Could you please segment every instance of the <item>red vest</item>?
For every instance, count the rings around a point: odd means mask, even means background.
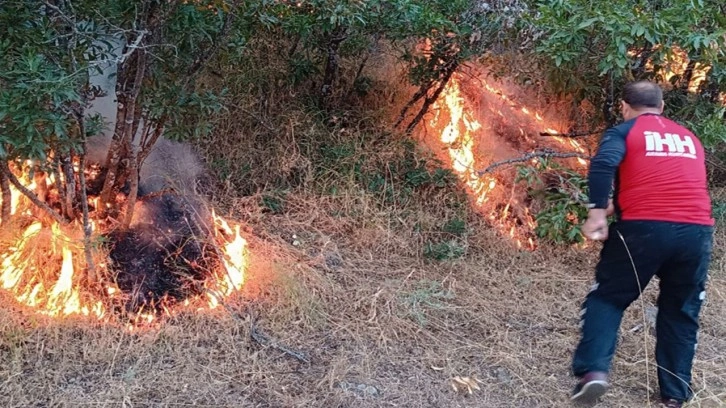
[[[708,193],[704,149],[699,139],[688,129],[662,116],[651,114],[638,116],[626,137],[625,155],[618,169],[616,198],[621,220],[650,220],[711,225],[715,224],[711,212],[711,201]]]

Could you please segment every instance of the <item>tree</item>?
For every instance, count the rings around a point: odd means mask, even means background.
[[[124,225],[130,222],[136,192],[135,175],[154,144],[162,134],[173,139],[191,137],[210,128],[203,118],[220,107],[217,97],[197,84],[195,80],[229,35],[233,16],[230,10],[235,4],[219,0],[187,2],[146,0],[142,1],[15,1],[0,3],[0,24],[8,29],[0,44],[0,82],[3,86],[0,92],[0,159],[3,163],[3,174],[15,184],[14,175],[8,168],[9,163],[21,174],[52,175],[57,183],[62,209],[58,214],[45,203],[47,197],[24,191],[53,217],[67,221],[74,219],[80,206],[87,215],[84,172],[76,170],[73,164],[83,163],[87,138],[103,133],[103,120],[109,120],[116,125],[106,131],[113,139],[104,167],[107,171],[101,195],[101,206],[115,216],[119,212],[112,197],[128,182],[130,189]],[[101,73],[106,65],[114,68],[117,110],[106,118],[87,112],[94,100],[103,96],[89,79]]]
[[[726,140],[726,129],[723,125],[724,111],[718,100],[720,93],[726,91],[726,7],[722,2],[704,0],[687,2],[675,0],[652,2],[616,1],[596,4],[586,1],[547,0],[537,2],[536,12],[528,19],[539,39],[529,51],[538,56],[546,70],[549,85],[557,92],[573,95],[579,100],[589,100],[602,108],[603,116],[594,118],[593,128],[603,123],[612,124],[615,120],[614,103],[619,90],[627,80],[649,79],[662,83],[666,88],[667,113],[675,118],[691,125],[710,148]]]

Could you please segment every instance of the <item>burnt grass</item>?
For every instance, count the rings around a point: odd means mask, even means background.
[[[128,313],[138,312],[142,309],[148,312],[161,310],[162,302],[169,306],[202,293],[204,280],[210,277],[215,268],[219,266],[217,251],[210,236],[209,226],[213,223],[211,218],[202,217],[200,207],[194,205],[191,199],[174,193],[165,192],[141,197],[137,206],[140,218],[128,230],[110,233],[108,237],[108,248],[112,274],[118,287],[125,295],[124,311]]]
[[[184,406],[260,408],[295,407],[446,407],[537,408],[570,406],[568,397],[573,385],[568,366],[576,342],[579,305],[589,288],[598,247],[586,249],[540,247],[534,252],[516,250],[485,224],[470,220],[469,251],[460,259],[431,262],[412,247],[416,235],[399,226],[384,228],[383,219],[331,216],[329,210],[345,211],[346,206],[313,196],[287,196],[288,213],[265,217],[249,238],[250,261],[242,293],[227,300],[227,308],[178,313],[157,325],[128,332],[124,327],[80,318],[46,319],[20,309],[0,290],[0,406],[9,408],[98,406],[155,408]],[[719,232],[694,369],[695,400],[687,407],[724,407],[726,395],[726,326],[722,320],[726,309],[726,266],[723,231]],[[657,390],[653,357],[654,337],[650,330],[635,330],[642,321],[643,308],[655,304],[655,281],[626,314],[613,369],[613,387],[598,408],[653,406]],[[480,389],[471,394],[451,388],[455,376],[477,377]],[[433,210],[421,206],[416,218],[427,219]],[[284,348],[306,355],[309,363],[292,356]],[[235,211],[247,211],[255,207],[240,202]],[[358,198],[355,208],[372,204]]]

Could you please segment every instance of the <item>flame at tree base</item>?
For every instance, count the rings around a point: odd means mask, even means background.
[[[179,307],[210,309],[218,306],[228,297],[242,289],[247,262],[247,244],[240,232],[241,227],[211,213],[206,233],[181,237],[186,242],[197,240],[204,249],[201,253],[205,259],[184,259],[185,253],[164,253],[156,270],[149,270],[147,275],[132,276],[132,286],[123,284],[130,282],[128,272],[124,270],[108,254],[115,243],[111,235],[94,231],[90,248],[95,268],[92,274],[87,268],[82,226],[78,222],[62,225],[46,217],[33,217],[30,204],[23,199],[15,201],[12,222],[5,226],[0,234],[0,287],[9,293],[21,304],[40,314],[52,317],[86,316],[105,321],[121,318],[131,322],[131,327],[152,322],[162,315],[170,315]],[[169,282],[173,276],[180,286],[162,294],[142,293],[158,288],[143,285],[144,281],[150,279],[152,273],[160,274],[159,279]],[[142,262],[141,249],[129,253],[129,264]],[[169,231],[160,231],[168,234],[147,237],[142,244],[167,239]],[[150,223],[163,224],[151,218]],[[178,269],[159,269],[168,266]]]

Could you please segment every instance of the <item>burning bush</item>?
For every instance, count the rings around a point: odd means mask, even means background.
[[[2,240],[3,263],[0,272],[0,286],[14,294],[18,301],[50,316],[78,314],[107,319],[120,313],[133,319],[143,318],[149,321],[161,312],[169,313],[171,307],[177,303],[191,304],[205,298],[208,306],[216,306],[226,296],[241,288],[245,266],[245,243],[237,226],[233,229],[223,219],[208,211],[202,197],[191,194],[180,194],[168,189],[142,196],[137,202],[134,220],[128,228],[118,228],[113,219],[97,217],[101,213],[90,205],[90,224],[93,229],[92,241],[84,246],[84,233],[78,221],[62,223],[36,209],[25,196],[14,203],[12,222],[3,229]],[[45,179],[49,207],[60,207],[53,197],[58,197],[51,179]],[[97,197],[91,196],[88,201],[95,204]],[[36,190],[36,185],[30,184],[28,188]],[[123,194],[116,199],[125,200]]]

